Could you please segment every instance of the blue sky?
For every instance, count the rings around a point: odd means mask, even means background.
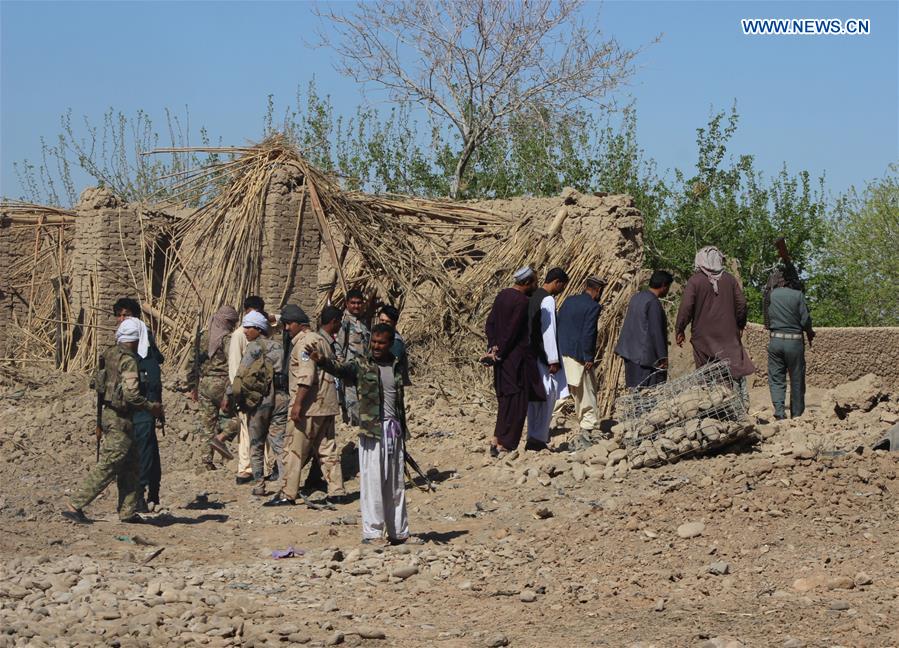
[[[815,175],[826,173],[828,189],[835,193],[883,175],[888,164],[899,160],[899,2],[692,2],[652,1],[589,3],[586,11],[600,11],[607,32],[629,47],[639,47],[662,33],[661,42],[648,48],[638,60],[638,73],[616,98],[621,102],[637,101],[639,142],[661,169],[689,168],[695,160],[695,129],[704,125],[711,110],[727,109],[736,100],[742,122],[730,148],[733,154],[752,153],[766,174],[775,174],[785,162],[790,171],[806,169]],[[70,107],[76,119],[85,114],[96,124],[109,106],[131,115],[143,108],[160,126],[166,106],[180,112],[188,105],[193,129],[201,125],[226,144],[239,144],[260,137],[268,94],[283,108],[314,75],[320,91],[332,95],[335,106],[348,112],[373,96],[334,72],[328,51],[309,48],[317,23],[307,2],[50,2],[1,0],[0,17],[0,194],[12,197],[21,195],[12,162],[39,157],[41,135],[52,140],[59,131],[59,116]],[[739,20],[752,17],[870,18],[870,36],[743,36]]]

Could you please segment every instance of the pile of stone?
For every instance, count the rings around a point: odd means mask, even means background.
[[[613,434],[621,443],[618,461],[627,462],[629,468],[653,467],[677,461],[682,458],[705,454],[745,438],[754,432],[754,426],[749,422],[743,402],[736,391],[726,362],[716,362],[683,377],[647,390],[632,392],[619,399],[620,422],[613,428]]]

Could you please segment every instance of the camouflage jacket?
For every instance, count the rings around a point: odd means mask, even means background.
[[[231,334],[225,335],[219,348],[211,357],[207,354],[208,344],[208,331],[203,331],[200,336],[199,345],[192,345],[188,364],[187,384],[190,390],[197,389],[201,378],[220,378],[228,383],[228,351],[230,346]],[[197,358],[197,346],[199,347],[199,358]]]
[[[369,355],[370,332],[367,326],[355,316],[347,313],[342,322],[336,338],[335,351],[339,361],[344,362]]]
[[[377,439],[381,439],[382,403],[383,395],[378,365],[370,356],[366,355],[346,362],[335,361],[327,358],[320,359],[317,365],[325,371],[356,387],[359,405],[361,435]],[[400,364],[395,357],[392,361],[396,379],[396,413],[405,437],[407,433],[403,383]]]
[[[141,394],[138,366],[138,357],[134,352],[121,345],[117,344],[110,347],[103,353],[100,369],[92,382],[92,386],[96,389],[102,386],[104,406],[123,416],[127,416],[136,411],[150,409],[151,402]]]

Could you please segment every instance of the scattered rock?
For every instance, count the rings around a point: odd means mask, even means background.
[[[681,525],[677,528],[677,535],[681,538],[687,539],[702,535],[705,529],[705,524],[702,522],[689,522]]]
[[[708,573],[715,575],[727,575],[730,571],[730,567],[729,563],[722,561],[712,562],[708,567]]]
[[[860,587],[872,584],[873,580],[869,575],[864,572],[858,572],[855,576],[853,580],[856,587]]]
[[[881,379],[874,374],[869,373],[854,381],[848,382],[830,390],[829,395],[834,405],[834,411],[841,420],[851,411],[859,410],[863,412],[869,412],[885,396]]]
[[[803,593],[811,591],[824,585],[828,580],[826,576],[821,574],[796,579],[793,584],[793,589],[798,592]]]
[[[831,578],[825,583],[828,590],[841,589],[851,589],[855,587],[855,583],[853,579],[847,576],[838,576]]]
[[[847,601],[841,600],[833,600],[828,606],[830,610],[841,611],[848,610],[851,606]]]
[[[530,589],[525,589],[520,592],[519,597],[520,602],[529,603],[536,601],[537,597],[536,593]]]
[[[501,648],[509,645],[509,639],[503,634],[496,634],[489,637],[484,644],[487,648]]]
[[[409,565],[396,568],[391,572],[391,575],[404,580],[410,577],[419,573],[418,567],[413,565]]]
[[[361,627],[351,633],[359,635],[362,639],[385,639],[386,636],[385,632],[379,629],[368,627]]]

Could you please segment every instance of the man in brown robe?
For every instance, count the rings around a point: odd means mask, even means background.
[[[536,367],[536,359],[530,348],[528,333],[528,297],[536,289],[536,275],[530,267],[523,267],[514,274],[515,285],[499,292],[486,322],[488,353],[481,361],[494,367],[494,385],[498,402],[498,409],[494,436],[490,445],[491,456],[498,456],[500,452],[514,450],[519,444],[527,414],[529,401],[544,398]]]
[[[742,290],[735,277],[723,270],[724,257],[718,249],[712,246],[706,246],[697,253],[694,262],[694,273],[687,282],[677,317],[675,329],[677,346],[684,346],[686,326],[691,325],[691,341],[696,369],[717,359],[728,359],[731,372],[744,403],[748,408],[748,387],[746,378],[756,370],[740,341],[747,319],[747,303]]]

